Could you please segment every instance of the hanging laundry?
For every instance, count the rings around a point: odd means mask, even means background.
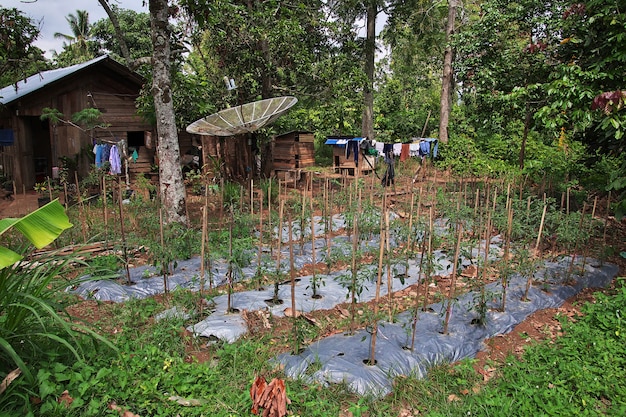
[[[400,161],[402,162],[407,160],[410,156],[409,144],[407,143],[403,143],[401,148]]]
[[[383,186],[388,186],[394,184],[395,180],[395,172],[394,167],[395,163],[394,152],[394,144],[385,144],[383,148],[384,161],[387,165],[387,168],[383,177],[381,181]]]
[[[95,164],[97,168],[101,168],[103,160],[103,158],[102,160],[104,146],[99,144],[94,145],[95,160]]]
[[[355,140],[349,140],[347,144],[346,145],[346,158],[349,159],[351,154],[353,155],[354,163],[355,161],[355,166],[358,167],[359,157],[359,141]]]
[[[421,141],[419,147],[420,145],[420,149],[419,151],[421,157],[422,155],[422,158],[430,155],[430,142],[425,141]]]
[[[102,163],[104,163],[110,160],[110,152],[112,145],[108,144],[103,144],[102,152]]]
[[[138,153],[136,149],[134,149],[132,153],[131,157],[134,163],[137,161],[138,157]]]
[[[415,157],[420,156],[419,151],[420,147],[419,143],[412,143],[410,144],[409,145],[409,154],[411,157]]]
[[[110,150],[110,154],[109,158],[110,166],[111,164],[110,172],[112,175],[116,175],[121,174],[121,161],[117,146],[113,145]]]

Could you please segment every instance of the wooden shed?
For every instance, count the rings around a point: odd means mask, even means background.
[[[273,143],[272,158],[273,171],[277,174],[281,172],[290,171],[315,165],[314,133],[305,131],[294,131],[275,136]]]
[[[154,127],[137,114],[136,101],[144,82],[143,77],[105,55],[83,63],[64,68],[41,72],[17,83],[0,89],[0,163],[4,175],[15,182],[16,187],[30,189],[36,183],[54,175],[62,157],[67,157],[77,161],[79,176],[85,175],[94,161],[93,146],[101,140],[116,143],[124,139],[130,151],[136,150],[139,158],[135,166],[129,165],[129,169],[136,174],[149,171],[156,148]],[[48,120],[40,120],[45,108],[55,109],[63,114],[63,120],[69,121],[74,114],[88,108],[100,109],[102,126],[86,132],[68,123],[53,124]]]
[[[333,147],[333,166],[336,172],[351,175],[355,175],[357,166],[361,174],[367,174],[374,170],[376,165],[376,158],[371,155],[364,155],[360,150],[360,144],[366,138],[347,136],[338,136],[334,137],[327,137],[325,144]]]

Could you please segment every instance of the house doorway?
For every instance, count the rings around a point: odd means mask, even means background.
[[[26,148],[26,153],[30,153],[29,150],[32,149],[32,170],[29,171],[34,173],[34,183],[46,181],[46,177],[51,177],[52,173],[52,167],[55,161],[52,160],[52,154],[50,134],[50,123],[46,120],[42,121],[38,116],[26,116],[22,117],[26,140],[32,142]],[[31,175],[26,175],[27,179]]]

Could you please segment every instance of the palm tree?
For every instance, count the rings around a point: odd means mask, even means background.
[[[89,16],[87,10],[76,10],[76,14],[69,13],[66,19],[71,29],[72,35],[65,34],[57,32],[53,35],[57,39],[63,39],[69,42],[69,44],[64,43],[64,49],[74,48],[77,55],[86,56],[89,52],[88,43],[90,39],[91,31],[91,26],[89,22]]]

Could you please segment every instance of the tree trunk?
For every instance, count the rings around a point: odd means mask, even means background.
[[[118,41],[119,46],[122,54],[126,62],[126,66],[132,70],[133,66],[128,47],[122,32],[117,16],[113,11],[110,6],[107,0],[98,0],[100,4],[104,9],[108,16],[114,28],[115,35]]]
[[[366,13],[367,14],[366,21],[367,30],[365,48],[365,72],[367,80],[363,92],[364,106],[362,118],[362,136],[374,139],[373,118],[373,91],[375,64],[376,36],[375,28],[376,24],[377,8],[375,1],[368,1]]]
[[[168,26],[169,10],[167,0],[149,0],[153,49],[153,71],[152,92],[155,107],[158,141],[157,152],[159,160],[159,176],[161,199],[165,212],[165,222],[170,223],[174,222],[187,223],[186,210],[185,191],[180,160],[180,154],[171,87],[170,62],[170,47]]]
[[[453,76],[452,72],[453,52],[452,48],[450,44],[451,38],[454,33],[455,22],[457,6],[457,0],[449,0],[449,8],[448,19],[446,27],[446,46],[444,56],[442,84],[440,103],[440,114],[439,137],[439,141],[443,143],[448,143],[448,127],[451,108],[451,96],[453,89]]]

